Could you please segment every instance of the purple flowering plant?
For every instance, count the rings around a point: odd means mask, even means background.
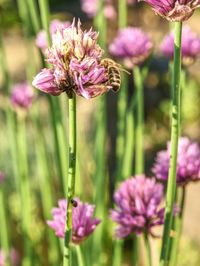
[[[200,5],[200,0],[152,0],[138,0],[140,1],[144,1],[150,5],[156,13],[170,21],[176,21],[176,22],[188,20],[193,14],[195,9],[199,7]]]
[[[19,108],[23,110],[26,110],[30,108],[33,102],[34,97],[34,93],[32,87],[25,82],[21,83],[19,83],[14,85],[12,88],[11,97],[11,101],[14,108]]]
[[[199,36],[194,32],[193,32],[189,26],[185,26],[183,27],[182,38],[182,48],[181,46],[182,60],[184,65],[188,65],[193,63],[197,58],[200,54],[200,36]],[[170,32],[164,39],[162,43],[160,48],[162,53],[167,57],[171,59],[173,59],[174,51],[174,33]]]
[[[178,149],[177,166],[176,178],[178,186],[179,185],[185,185],[193,181],[199,181],[200,179],[200,147],[198,143],[196,142],[191,141],[188,137],[183,137],[179,139]],[[171,144],[168,142],[166,150],[159,151],[156,156],[154,166],[153,164],[152,171],[153,173],[157,179],[163,181],[167,181],[168,177],[169,168],[170,150]]]
[[[152,229],[157,225],[163,224],[164,220],[164,208],[161,207],[161,203],[163,199],[163,186],[156,183],[155,179],[142,176],[136,176],[132,177],[121,183],[118,189],[114,195],[114,200],[116,207],[115,209],[111,210],[110,215],[111,219],[118,225],[116,229],[116,237],[121,238],[128,237],[131,233],[138,235],[142,233],[147,232],[153,235]]]
[[[82,31],[80,20],[77,25],[75,25],[75,19],[69,27],[64,27],[58,28],[56,32],[52,37],[52,47],[47,50],[47,61],[52,67],[43,69],[33,80],[33,86],[44,92],[48,93],[55,96],[58,95],[65,91],[70,98],[73,92],[78,95],[88,99],[101,95],[113,88],[109,78],[108,70],[102,62],[103,49],[97,44],[98,34],[91,29],[88,31]]]
[[[95,229],[100,222],[101,221],[97,218],[93,218],[95,207],[96,206],[86,203],[82,203],[79,199],[75,199],[77,206],[73,208],[72,213],[72,242],[75,244],[79,244],[83,241],[91,234],[92,234]],[[51,220],[47,221],[47,224],[55,231],[56,235],[60,238],[64,238],[65,236],[66,215],[67,205],[67,200],[63,199],[62,199],[58,201],[58,207],[52,209],[52,212],[53,220]]]
[[[135,66],[142,64],[149,56],[151,53],[153,49],[153,44],[152,42],[146,33],[139,28],[133,27],[129,27],[121,29],[115,38],[110,45],[109,48],[110,53],[115,57],[118,58],[123,61],[124,65],[128,68],[131,69]]]

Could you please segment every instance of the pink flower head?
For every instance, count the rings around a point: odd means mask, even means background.
[[[196,181],[200,180],[200,146],[195,142],[190,141],[187,137],[183,137],[179,139],[178,149],[177,168],[177,184],[180,185],[184,185],[191,181]],[[153,166],[152,171],[155,174],[156,178],[160,180],[167,181],[168,177],[169,168],[170,152],[170,143],[167,144],[167,149],[162,151],[158,152]]]
[[[6,178],[5,173],[4,173],[0,171],[0,184],[3,183],[3,182],[5,179]]]
[[[163,186],[160,184],[156,184],[155,179],[150,179],[144,176],[137,176],[129,178],[127,181],[122,182],[119,188],[114,195],[114,200],[116,205],[116,209],[111,210],[111,219],[119,225],[116,229],[116,237],[121,238],[126,237],[132,233],[139,234],[147,230],[150,234],[152,227],[158,225],[163,224],[164,220],[164,209],[159,207],[163,197]]]
[[[19,255],[17,251],[13,248],[12,248],[9,255],[10,255],[11,265],[14,266],[15,266],[19,265]],[[0,250],[0,266],[5,266],[7,265],[6,260],[6,256],[4,251],[2,250]]]
[[[11,101],[14,107],[16,108],[29,109],[32,104],[34,96],[34,94],[31,86],[29,86],[25,81],[24,83],[20,83],[13,86],[11,94]]]
[[[4,250],[0,250],[0,266],[5,266],[6,265],[6,261],[4,260],[6,260],[5,255],[3,251]]]
[[[192,15],[195,9],[200,6],[200,0],[138,0],[140,1],[144,1],[151,5],[156,14],[158,14],[163,17],[170,21],[184,21],[190,18]]]
[[[119,58],[123,60],[125,66],[131,69],[134,65],[138,65],[142,63],[147,59],[151,52],[153,48],[153,45],[151,41],[147,35],[141,29],[132,27],[128,27],[119,31],[118,35],[116,37],[111,44],[109,48],[110,53],[114,56]]]
[[[54,95],[58,95],[65,91],[70,98],[73,91],[78,95],[89,99],[103,94],[114,87],[109,77],[109,68],[104,65],[102,58],[103,51],[97,43],[98,34],[91,30],[82,32],[80,20],[76,28],[75,24],[75,20],[70,27],[63,28],[59,28],[52,38],[52,46],[47,53],[47,60],[51,67],[50,69],[44,69],[33,79],[33,86],[44,92]]]
[[[37,47],[41,49],[44,53],[47,48],[48,48],[47,34],[44,29],[37,33],[36,39],[36,43]],[[52,36],[55,32],[56,34],[57,29],[61,27],[68,27],[70,24],[71,23],[67,21],[63,22],[59,20],[56,19],[51,21],[49,29],[50,31],[50,35]]]
[[[98,0],[81,0],[81,7],[84,13],[85,12],[89,18],[92,18],[96,16],[97,15],[98,7]],[[113,0],[106,0],[105,3],[104,10],[104,14],[107,19],[111,19],[111,20],[116,18],[116,12],[113,6],[112,1]]]
[[[76,199],[77,205],[78,203],[77,207],[74,207],[72,211],[72,241],[74,244],[78,244],[82,242],[84,240],[95,230],[96,226],[100,223],[99,219],[93,217],[95,207],[96,206],[85,203],[81,203],[79,199]],[[58,207],[52,209],[53,220],[49,221],[47,221],[47,223],[55,232],[58,237],[63,238],[64,238],[65,234],[66,215],[67,205],[67,201],[64,199],[62,199],[58,201]]]
[[[187,65],[193,63],[200,54],[200,36],[197,36],[197,34],[193,32],[192,31],[189,26],[185,26],[184,28],[183,26],[182,39],[182,50],[183,64]],[[161,45],[161,50],[163,54],[171,59],[173,59],[174,49],[174,33],[172,32],[166,36],[163,41]]]

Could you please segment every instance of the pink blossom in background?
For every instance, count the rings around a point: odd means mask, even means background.
[[[44,31],[46,30],[42,30],[37,34],[36,39],[36,43],[37,47],[41,49],[44,53],[48,46],[47,35],[48,34]],[[50,22],[50,28],[49,26],[50,34],[50,35],[54,35],[52,34],[56,33],[57,28],[64,27],[68,27],[71,23],[68,21],[62,21],[55,19]]]
[[[34,95],[32,87],[25,82],[17,84],[16,84],[12,87],[11,98],[12,105],[16,108],[29,109],[32,104],[34,97]]]
[[[81,0],[81,7],[83,12],[86,13],[89,18],[92,18],[96,16],[97,15],[98,7],[98,0]],[[106,0],[104,6],[104,14],[107,19],[115,19],[117,15],[113,5],[112,0]]]
[[[19,256],[19,255],[16,249],[12,248],[10,252],[10,258],[9,258],[11,262],[11,266],[19,266],[20,261]],[[6,260],[5,252],[1,249],[0,250],[0,266],[5,266],[7,265]]]
[[[184,185],[192,181],[196,181],[200,180],[200,148],[199,144],[190,140],[186,137],[183,137],[179,139],[178,149],[177,168],[177,181],[178,185]],[[155,162],[153,166],[152,171],[157,179],[164,181],[167,181],[168,177],[169,168],[170,152],[170,143],[168,142],[166,151],[165,149],[157,153],[157,155],[155,159]]]
[[[63,27],[58,29],[56,33],[52,37],[52,47],[47,50],[47,62],[51,65],[49,69],[43,69],[33,80],[33,86],[44,92],[48,93],[55,96],[60,94],[65,91],[70,98],[72,93],[73,92],[87,99],[93,98],[103,94],[112,89],[112,84],[110,84],[108,69],[102,63],[102,59],[103,51],[97,42],[98,38],[98,33],[92,30],[86,31],[82,31],[80,20],[77,25],[75,25],[75,19],[71,26],[65,28]]]
[[[72,211],[72,242],[76,244],[80,244],[83,241],[95,230],[96,226],[100,223],[99,219],[93,217],[95,208],[95,207],[96,206],[85,203],[81,203],[79,199],[74,199],[77,203],[77,207],[74,207]],[[67,200],[63,199],[62,199],[58,201],[58,207],[52,209],[52,212],[53,220],[47,221],[47,223],[55,232],[58,237],[63,238],[64,238],[65,234],[66,216],[67,204]]]
[[[146,231],[152,234],[152,228],[157,225],[160,225],[164,223],[164,208],[160,208],[160,205],[163,198],[163,186],[156,183],[155,179],[151,179],[144,176],[136,176],[132,177],[121,183],[118,189],[114,195],[115,209],[111,210],[110,215],[112,220],[117,223],[116,234],[116,238],[124,238],[132,234],[140,234]]]
[[[144,1],[150,5],[152,7],[156,14],[158,14],[163,17],[170,21],[184,21],[190,18],[194,12],[194,10],[200,6],[200,0],[138,0],[140,1]]]
[[[189,26],[185,26],[183,27],[182,38],[182,47],[181,47],[183,62],[184,64],[188,64],[193,63],[200,54],[200,36],[199,36],[194,32],[191,30]],[[168,58],[173,59],[174,49],[174,33],[172,32],[170,32],[164,39],[162,43],[160,48],[162,53],[167,57],[170,57]]]
[[[139,28],[133,27],[128,27],[119,31],[119,32],[115,38],[110,45],[109,48],[110,53],[117,58],[121,59],[126,67],[132,69],[134,65],[138,65],[144,62],[148,57],[152,51],[153,47],[153,44],[148,35]]]

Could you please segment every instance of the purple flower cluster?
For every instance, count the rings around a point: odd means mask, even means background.
[[[75,20],[70,27],[63,28],[59,28],[56,33],[52,37],[52,47],[48,50],[47,57],[47,62],[51,65],[50,69],[45,68],[33,79],[33,86],[44,92],[54,95],[58,95],[65,91],[70,98],[73,91],[78,95],[89,99],[103,94],[113,88],[109,81],[109,76],[108,69],[101,63],[103,51],[97,43],[98,34],[91,30],[82,32],[80,20],[76,28],[75,24]]]
[[[79,199],[76,199],[77,205],[78,203],[77,207],[74,207],[72,211],[72,242],[76,244],[80,243],[84,240],[95,230],[96,226],[100,223],[99,219],[93,217],[95,206],[86,203],[82,203]],[[62,199],[58,201],[58,207],[52,209],[53,220],[49,221],[47,221],[47,223],[55,232],[58,237],[63,238],[64,238],[65,234],[66,215],[67,205],[67,201],[64,199]]]
[[[0,184],[4,182],[5,178],[6,178],[5,173],[4,173],[0,171]]]
[[[81,0],[81,7],[84,13],[85,12],[89,18],[92,18],[96,16],[97,15],[98,7],[98,0]],[[113,0],[106,0],[105,3],[104,10],[104,14],[107,19],[111,19],[111,20],[116,18],[116,12],[113,6],[112,1]]]
[[[156,13],[170,21],[184,21],[190,18],[192,15],[195,9],[200,6],[200,0],[141,0],[139,1],[144,1],[151,5],[153,9]]]
[[[37,47],[41,49],[44,53],[48,46],[47,35],[47,34],[45,30],[42,30],[37,34],[36,39],[36,43]],[[61,28],[68,27],[70,24],[70,22],[66,21],[63,22],[59,20],[56,19],[51,21],[49,29],[50,33],[50,35],[52,35],[56,33],[57,29],[61,27]]]
[[[25,81],[24,83],[20,83],[13,86],[11,96],[11,101],[13,105],[15,108],[28,109],[32,104],[34,96],[34,94],[31,86],[29,86]]]
[[[196,181],[200,180],[200,146],[195,142],[190,141],[187,137],[183,137],[179,139],[178,149],[177,166],[177,181],[178,185],[184,185],[191,181]],[[168,143],[167,148],[168,149],[158,152],[153,166],[152,171],[155,174],[156,178],[160,180],[167,181],[168,177],[169,168],[170,152],[170,143]]]
[[[199,36],[191,30],[189,26],[185,26],[184,28],[183,26],[182,39],[182,53],[183,63],[186,65],[193,63],[200,54],[200,36]],[[173,59],[174,49],[174,33],[172,32],[166,36],[163,41],[161,45],[161,50],[163,54],[171,59]]]
[[[119,58],[123,60],[124,65],[128,68],[133,68],[134,65],[138,65],[144,62],[148,57],[152,51],[153,47],[153,45],[147,34],[142,31],[141,29],[132,27],[128,27],[119,31],[118,35],[116,37],[111,44],[109,48],[110,53],[114,56]]]
[[[112,220],[118,224],[116,231],[116,237],[121,238],[126,237],[132,233],[139,234],[145,231],[151,232],[152,227],[163,224],[164,220],[164,208],[158,208],[161,202],[163,197],[163,186],[160,184],[156,184],[155,180],[147,178],[144,176],[135,176],[137,177],[132,177],[122,183],[119,188],[114,195],[114,200],[116,205],[116,209],[111,211],[111,216]]]

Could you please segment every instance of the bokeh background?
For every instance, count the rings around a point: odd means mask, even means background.
[[[155,48],[151,61],[149,74],[145,82],[145,146],[146,172],[150,174],[150,169],[157,151],[164,147],[170,136],[169,126],[170,88],[170,79],[168,71],[168,60],[162,56],[159,50],[159,46],[165,34],[169,32],[169,24],[161,18],[155,15],[147,5],[142,4],[130,5],[128,9],[128,25],[140,27],[147,32],[154,42]],[[39,61],[38,52],[35,46],[35,39],[34,32],[29,24],[29,50],[27,50],[27,41],[24,37],[23,25],[18,12],[16,0],[0,0],[0,26],[7,65],[9,73],[13,83],[17,83],[25,80],[27,73],[27,65],[35,61],[35,74],[39,67]],[[98,99],[88,101],[79,97],[78,102],[78,140],[79,164],[80,168],[77,193],[81,193],[84,187],[84,199],[90,199],[94,190],[92,178],[96,168],[93,154],[94,142],[95,113]],[[200,189],[200,183],[189,184],[187,192],[187,198],[179,262],[179,266],[200,266],[200,229],[199,225],[200,217],[199,199]],[[4,171],[9,178],[6,184],[8,212],[14,217],[10,223],[11,231],[15,239],[15,243],[19,243],[17,222],[19,217],[18,208],[19,201],[16,194],[9,150],[9,139],[5,119],[5,110],[10,103],[4,96],[3,78],[1,70],[0,75],[0,170]],[[200,142],[200,59],[187,69],[187,86],[183,95],[182,112],[182,134]],[[34,232],[33,236],[35,243],[39,242],[46,227],[44,219],[41,215],[41,202],[38,193],[39,172],[36,155],[37,143],[35,128],[33,127],[34,111],[34,106],[28,119],[28,125],[27,129],[30,175],[33,192],[33,210],[35,218],[32,222]],[[115,156],[116,112],[117,95],[107,95],[108,132],[107,145],[109,172],[109,190],[108,199],[112,200],[114,174],[116,165]],[[73,0],[50,0],[51,19],[55,18],[72,21],[73,17],[79,17],[84,27],[89,28],[94,22],[86,16],[81,9],[79,1]],[[56,199],[61,195],[54,159],[51,128],[50,128],[48,107],[43,95],[36,96],[35,102],[39,97],[42,113],[45,138],[48,149],[48,156],[52,166],[51,170],[53,193]],[[200,35],[200,12],[198,9],[187,23],[192,29]],[[108,21],[107,45],[111,42],[117,33],[117,20]],[[132,83],[132,75],[129,75],[129,94],[133,96],[134,90]],[[62,95],[62,106],[65,110],[66,96]],[[113,1],[116,8],[118,3]]]

